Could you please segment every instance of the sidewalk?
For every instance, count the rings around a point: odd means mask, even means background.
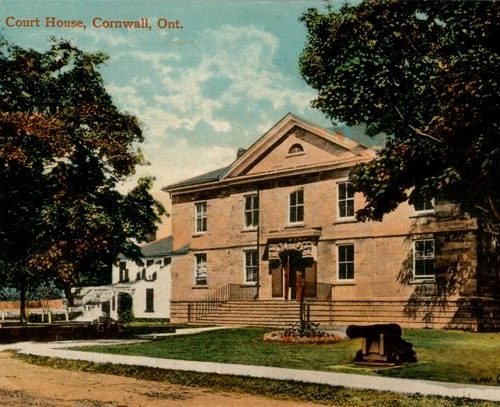
[[[435,395],[451,397],[461,397],[494,401],[500,401],[500,387],[451,383],[420,380],[380,377],[362,375],[268,367],[178,360],[137,356],[117,355],[87,352],[65,349],[69,347],[86,346],[100,344],[105,345],[143,342],[145,340],[97,340],[93,341],[73,341],[42,343],[26,342],[0,346],[0,350],[14,349],[24,354],[88,361],[99,363],[108,363],[145,366],[156,368],[253,377],[281,380],[287,380],[347,387],[357,389],[369,389],[411,394],[418,393],[425,395]],[[199,328],[177,334],[185,334],[199,332],[207,328]]]

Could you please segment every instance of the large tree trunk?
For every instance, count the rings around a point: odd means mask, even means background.
[[[64,284],[64,291],[65,297],[67,301],[67,306],[69,307],[73,307],[74,305],[74,296],[72,292],[71,291],[71,286],[68,284]]]

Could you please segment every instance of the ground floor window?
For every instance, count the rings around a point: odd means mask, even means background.
[[[413,266],[414,278],[418,279],[423,278],[433,277],[435,273],[434,267],[435,253],[435,244],[434,239],[423,239],[414,241],[413,260]]]
[[[195,254],[195,285],[207,285],[207,257],[206,253],[199,253]]]
[[[338,254],[338,280],[354,280],[354,244],[343,244],[337,246]]]
[[[244,255],[245,253],[245,282],[249,283],[252,282],[257,282],[258,274],[258,260],[259,262],[258,250],[245,250]]]
[[[147,288],[146,291],[146,312],[154,312],[154,289],[152,288]]]

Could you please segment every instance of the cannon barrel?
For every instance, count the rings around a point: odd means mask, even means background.
[[[351,325],[347,328],[346,335],[351,339],[360,338],[364,338],[382,334],[384,335],[400,337],[402,336],[402,329],[400,325],[393,323],[389,324],[385,324],[363,325]]]

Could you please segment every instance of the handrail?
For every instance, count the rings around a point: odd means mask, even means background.
[[[201,317],[214,312],[220,308],[225,303],[229,301],[238,301],[255,300],[258,296],[258,286],[232,283],[228,283],[211,293],[201,300],[193,301],[188,304],[188,322],[195,322]],[[304,288],[304,298],[308,300],[312,300],[331,301],[333,284],[316,282],[317,283],[305,283]]]
[[[213,292],[200,301],[195,301],[188,305],[188,322],[193,322],[202,316],[213,312],[220,307],[226,302],[232,300],[253,300],[257,298],[258,292],[258,285],[249,285],[232,283],[228,283]]]

